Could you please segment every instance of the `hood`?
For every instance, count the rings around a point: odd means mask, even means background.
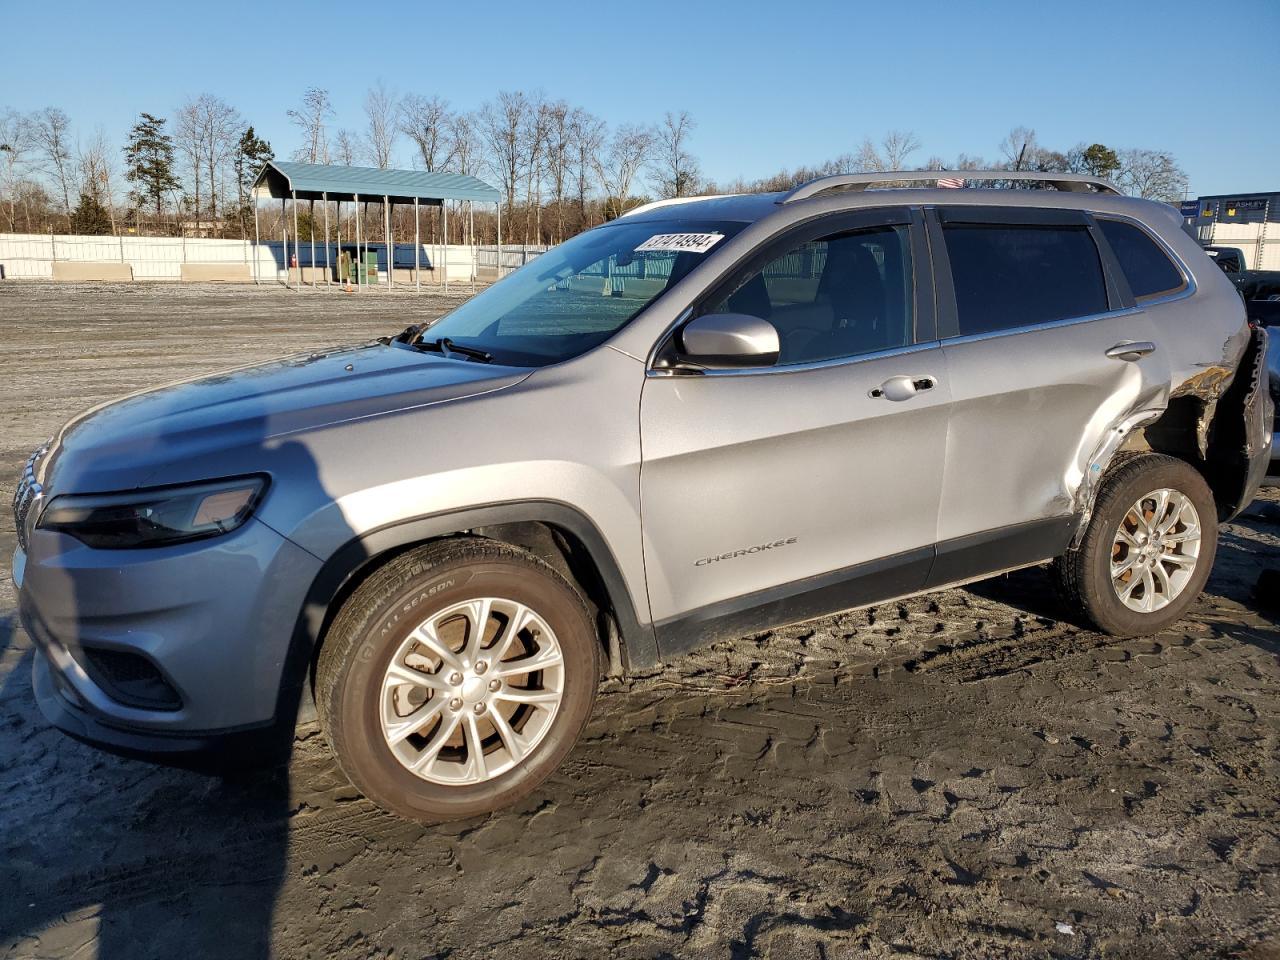
[[[56,437],[37,475],[50,492],[101,492],[147,486],[160,474],[170,483],[174,464],[215,461],[221,452],[269,448],[279,438],[340,423],[412,409],[502,389],[523,380],[533,371],[447,358],[400,345],[376,342],[359,347],[292,356],[177,382],[136,393],[88,410],[65,425]],[[236,466],[243,468],[243,457],[235,457]]]

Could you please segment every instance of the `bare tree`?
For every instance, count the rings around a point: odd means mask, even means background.
[[[509,214],[514,211],[516,191],[522,174],[525,161],[522,136],[530,109],[529,99],[522,91],[501,91],[495,100],[484,104],[480,114],[480,132],[489,153],[489,163],[505,196]]]
[[[541,186],[546,164],[545,153],[549,120],[547,103],[541,94],[537,92],[531,99],[521,134],[521,148],[524,154],[525,194],[524,242],[529,244],[531,226],[536,241],[541,242]]]
[[[900,170],[904,169],[910,154],[920,149],[921,143],[911,131],[889,131],[877,145],[869,137],[864,140],[853,160],[857,170],[869,172],[880,172]]]
[[[572,160],[571,151],[573,138],[571,124],[572,111],[564,100],[558,100],[546,105],[546,169],[550,184],[554,206],[555,224],[552,242],[557,243],[564,239],[565,233],[564,207]]]
[[[452,158],[450,130],[452,118],[448,101],[436,96],[429,97],[417,94],[408,94],[399,103],[399,129],[417,146],[420,164],[427,171],[434,171],[448,166]]]
[[[482,146],[480,132],[480,119],[473,113],[453,113],[448,116],[446,132],[449,146],[449,160],[443,165],[459,173],[473,175],[478,172],[482,161]]]
[[[335,136],[332,159],[339,164],[349,166],[358,164],[362,158],[363,151],[360,145],[358,135],[347,129],[343,128],[338,130]]]
[[[205,159],[209,187],[210,207],[210,219],[216,223],[218,216],[218,194],[222,192],[224,209],[226,205],[226,181],[229,168],[236,154],[244,121],[236,109],[219,98],[211,95],[205,95],[200,98],[201,108],[201,120],[205,127],[206,154]]]
[[[1187,175],[1167,151],[1143,149],[1131,149],[1120,152],[1120,172],[1118,178],[1127,193],[1143,198],[1159,200],[1169,203],[1177,203],[1184,198],[1188,184]]]
[[[70,120],[64,111],[54,107],[46,107],[31,118],[30,134],[34,145],[60,189],[63,202],[63,211],[70,225],[72,181],[73,172],[70,139]]]
[[[603,150],[607,132],[605,122],[584,110],[575,108],[569,119],[577,203],[579,210],[579,230],[587,227],[587,212],[586,199],[593,173],[600,165],[600,156]]]
[[[3,164],[4,178],[2,182],[9,202],[9,225],[11,230],[17,231],[16,212],[17,208],[19,172],[24,166],[25,158],[31,147],[31,122],[25,115],[8,109],[0,118],[0,160]]]
[[[174,138],[176,147],[190,168],[190,177],[188,195],[191,201],[191,210],[198,225],[202,209],[202,185],[207,135],[198,98],[189,98],[177,111]]]
[[[220,192],[226,207],[227,180],[244,122],[236,109],[215,95],[203,93],[186,101],[178,111],[175,138],[178,148],[191,166],[191,181],[194,215],[198,225],[204,218],[204,207],[201,202],[202,195],[207,198],[208,220],[216,233]]]
[[[696,124],[687,111],[681,111],[677,114],[667,112],[657,134],[656,186],[663,197],[681,197],[696,193],[699,174],[697,161],[687,149],[687,142]]]
[[[1005,162],[1005,168],[1016,171],[1029,169],[1039,149],[1034,129],[1019,126],[1012,129],[999,146]]]
[[[297,110],[291,109],[287,113],[291,120],[303,131],[304,143],[294,154],[295,159],[306,162],[317,163],[329,163],[329,154],[326,124],[334,115],[328,91],[320,88],[311,87],[304,92],[302,106]]]
[[[373,161],[380,170],[390,168],[392,155],[399,130],[397,121],[399,113],[394,97],[380,81],[377,86],[368,90],[364,100],[364,110],[367,122],[367,139]]]
[[[624,125],[616,130],[605,155],[598,161],[597,172],[605,193],[607,219],[614,219],[626,211],[636,175],[649,159],[652,153],[656,137],[652,128],[634,125]]]

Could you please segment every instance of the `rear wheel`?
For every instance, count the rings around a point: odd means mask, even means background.
[[[476,539],[443,541],[407,553],[378,570],[349,598],[335,619],[317,665],[316,698],[322,726],[343,771],[367,797],[390,811],[415,819],[438,820],[477,815],[507,806],[532,792],[568,753],[590,714],[600,670],[600,645],[581,597],[556,571],[528,552],[495,542]]]
[[[1059,588],[1070,608],[1081,610],[1095,626],[1115,636],[1134,636],[1158,632],[1182,616],[1200,594],[1212,568],[1217,542],[1216,504],[1204,479],[1192,466],[1175,458],[1153,454],[1128,459],[1104,482],[1087,529],[1079,545],[1054,562]]]

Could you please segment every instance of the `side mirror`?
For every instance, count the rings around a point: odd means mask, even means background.
[[[689,322],[680,333],[684,358],[701,366],[730,368],[769,366],[777,362],[780,351],[779,335],[775,327],[766,320],[746,314],[720,313],[700,316]]]

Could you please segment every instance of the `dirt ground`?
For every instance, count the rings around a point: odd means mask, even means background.
[[[0,527],[0,955],[12,957],[824,957],[1280,957],[1280,616],[1251,597],[1260,568],[1280,565],[1280,498],[1273,489],[1225,531],[1209,590],[1183,623],[1156,638],[1117,641],[1073,626],[1039,569],[723,644],[641,679],[607,682],[585,737],[562,769],[519,810],[435,828],[396,821],[357,796],[330,761],[318,730],[303,728],[289,769],[227,780],[115,758],[77,744],[46,726],[30,694],[31,643],[17,625],[9,562],[15,539],[7,510]],[[172,286],[62,287],[0,282],[0,494],[7,502],[24,458],[73,412],[144,385],[308,347],[368,338],[443,311],[444,297]]]

